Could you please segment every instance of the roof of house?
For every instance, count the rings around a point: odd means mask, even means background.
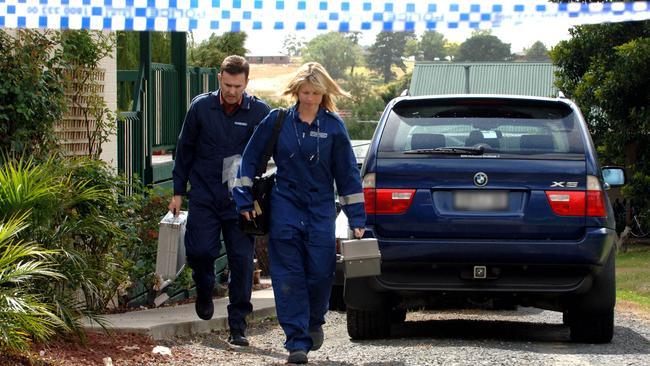
[[[558,90],[554,85],[554,76],[555,66],[551,63],[446,63],[416,63],[409,89],[409,94],[414,96],[425,95],[456,94],[500,94],[529,95],[547,97],[557,96]]]

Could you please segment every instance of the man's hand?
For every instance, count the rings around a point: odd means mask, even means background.
[[[177,217],[179,216],[183,198],[181,195],[174,195],[171,200],[168,206],[169,211],[170,211]]]
[[[355,228],[353,232],[354,237],[358,239],[361,239],[363,236],[365,232],[365,228]]]

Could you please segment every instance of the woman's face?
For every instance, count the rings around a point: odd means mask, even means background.
[[[310,83],[304,83],[300,88],[298,94],[298,99],[301,105],[305,107],[318,108],[321,103],[323,98],[323,94],[319,93]]]

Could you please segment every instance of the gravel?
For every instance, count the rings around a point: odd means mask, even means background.
[[[351,341],[347,334],[345,313],[329,312],[324,329],[326,339],[322,349],[309,353],[310,365],[358,365],[377,366],[428,365],[650,365],[650,323],[648,315],[623,309],[617,309],[614,339],[610,344],[598,345],[570,343],[568,328],[562,325],[562,314],[531,308],[521,308],[517,311],[421,311],[408,313],[406,323],[392,327],[392,338],[384,340]],[[250,327],[249,331],[250,347],[239,348],[230,346],[227,342],[227,332],[220,332],[188,338],[179,338],[163,343],[172,348],[173,356],[168,359],[167,365],[286,365],[287,351],[283,348],[284,334],[274,319],[267,319]]]

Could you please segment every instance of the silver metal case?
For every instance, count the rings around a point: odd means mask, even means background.
[[[159,226],[158,244],[156,262],[156,275],[160,277],[164,280],[174,280],[182,270],[185,264],[185,249],[184,240],[187,218],[187,211],[180,211],[179,216],[175,218],[172,212],[168,212],[161,220]]]
[[[377,276],[381,274],[381,254],[379,250],[377,240],[373,238],[364,238],[366,239],[344,240],[341,243],[341,249],[343,264],[344,274],[346,278],[351,278]]]

